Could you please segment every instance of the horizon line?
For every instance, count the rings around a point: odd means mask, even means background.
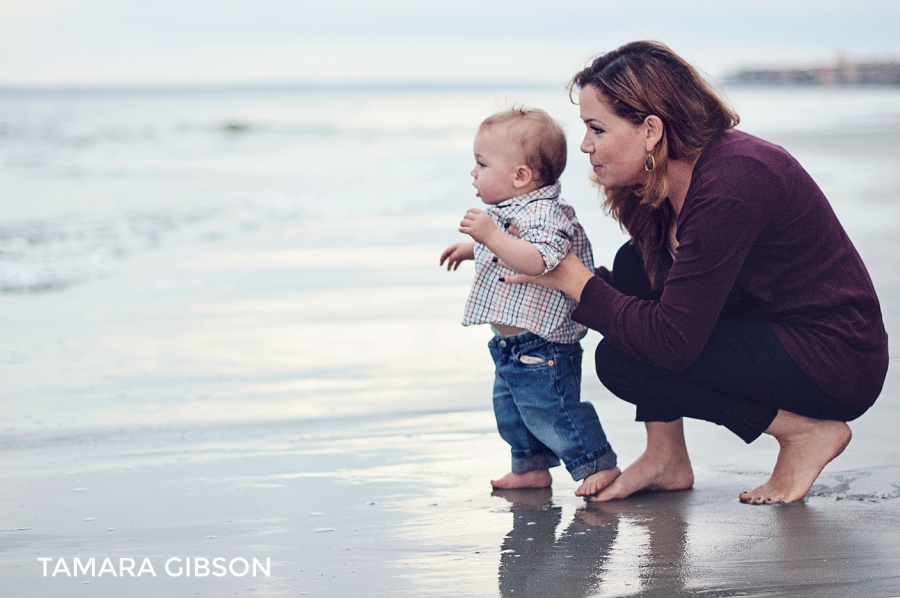
[[[389,81],[349,82],[312,82],[296,81],[292,82],[249,83],[245,82],[213,83],[159,83],[137,84],[28,84],[0,83],[0,94],[85,93],[187,93],[222,92],[289,91],[325,92],[330,91],[435,91],[544,90],[565,89],[565,84],[542,81],[513,82],[509,81],[492,82],[480,81]]]

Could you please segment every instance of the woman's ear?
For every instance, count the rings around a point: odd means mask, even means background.
[[[528,186],[534,179],[534,174],[532,169],[526,165],[520,165],[515,168],[513,183],[514,187],[518,189]]]
[[[649,154],[663,137],[663,124],[660,118],[655,115],[650,115],[645,118],[643,125],[646,129],[645,137],[646,145],[646,150]]]

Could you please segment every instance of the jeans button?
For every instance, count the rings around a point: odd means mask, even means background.
[[[505,340],[501,340],[499,343],[500,347],[504,348],[508,345],[507,344]]]

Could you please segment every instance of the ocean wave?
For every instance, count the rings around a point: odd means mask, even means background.
[[[0,294],[28,294],[62,290],[74,285],[118,274],[123,257],[167,245],[217,241],[276,222],[302,219],[302,215],[295,209],[279,209],[276,205],[261,209],[257,206],[230,206],[180,213],[135,213],[112,216],[64,218],[0,225]]]

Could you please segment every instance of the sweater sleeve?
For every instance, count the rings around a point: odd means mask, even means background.
[[[576,321],[600,332],[619,349],[645,362],[678,371],[687,368],[702,351],[743,266],[745,259],[768,218],[766,206],[768,194],[777,193],[778,182],[770,173],[757,171],[753,163],[731,162],[696,174],[678,220],[678,251],[659,301],[648,301],[621,294],[600,277],[594,276],[583,289],[581,300],[571,317]]]

